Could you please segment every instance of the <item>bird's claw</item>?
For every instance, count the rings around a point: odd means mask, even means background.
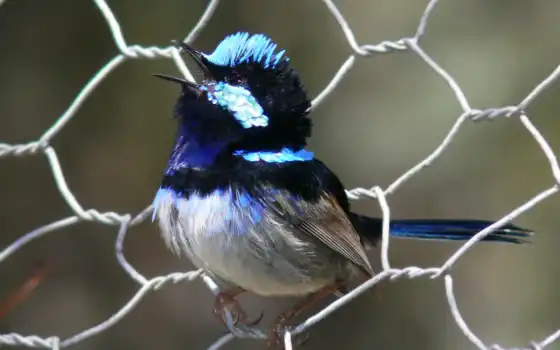
[[[213,313],[224,325],[228,326],[228,322],[226,314],[227,312],[231,313],[233,326],[241,325],[242,326],[250,327],[254,326],[260,322],[264,316],[264,312],[262,310],[259,316],[253,319],[248,319],[244,311],[238,302],[235,298],[225,293],[219,293],[216,297]]]
[[[290,330],[290,328],[282,324],[276,324],[272,329],[270,333],[268,338],[267,345],[270,348],[284,348],[285,340],[284,342],[284,337],[287,330]],[[292,335],[292,347],[295,348],[300,346],[304,344],[309,340],[310,336],[309,332],[298,333],[295,337]]]

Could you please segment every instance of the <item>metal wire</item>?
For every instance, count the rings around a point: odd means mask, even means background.
[[[333,312],[382,280],[388,279],[429,277],[433,279],[443,277],[448,304],[457,325],[474,346],[480,349],[504,350],[498,345],[485,343],[473,333],[461,315],[453,291],[453,280],[448,271],[474,244],[493,231],[559,191],[560,182],[560,169],[555,155],[546,140],[532,122],[525,112],[529,105],[560,76],[560,65],[530,92],[518,105],[480,110],[471,108],[467,98],[454,78],[422,49],[420,44],[433,9],[437,6],[438,0],[431,0],[422,15],[417,29],[413,36],[394,41],[384,41],[375,45],[359,45],[348,23],[333,1],[323,0],[344,34],[353,53],[341,66],[321,93],[313,100],[312,109],[333,92],[358,58],[379,54],[385,54],[397,51],[408,51],[418,56],[449,85],[463,111],[440,145],[430,154],[384,189],[376,186],[369,189],[357,188],[347,191],[349,199],[374,198],[378,200],[383,213],[383,229],[381,249],[382,271],[344,296],[338,299],[285,334],[285,349],[292,349],[291,338],[326,318]],[[389,218],[390,210],[385,197],[393,194],[401,185],[423,169],[431,165],[449,145],[461,127],[467,122],[498,118],[509,117],[514,122],[519,121],[533,137],[549,161],[554,182],[550,187],[536,194],[533,198],[517,207],[494,224],[481,231],[454,253],[442,266],[426,268],[412,266],[401,269],[391,268],[389,261]],[[219,292],[218,286],[200,270],[183,273],[175,273],[150,279],[145,277],[127,262],[122,252],[128,230],[146,219],[152,212],[151,205],[136,215],[111,212],[100,212],[94,209],[84,209],[68,187],[55,150],[49,143],[75,115],[85,100],[109,74],[128,59],[151,59],[163,57],[171,59],[187,79],[195,81],[175,47],[145,47],[126,43],[118,22],[108,4],[103,0],[93,0],[107,22],[115,44],[121,53],[105,64],[82,89],[68,108],[38,140],[23,144],[10,144],[0,143],[0,157],[42,154],[47,157],[56,184],[61,195],[73,212],[73,216],[58,220],[38,228],[24,235],[0,252],[0,263],[31,241],[56,230],[85,221],[91,221],[119,228],[115,244],[115,253],[120,266],[141,286],[125,305],[108,319],[79,333],[64,339],[54,336],[44,338],[34,335],[0,334],[0,344],[36,348],[58,349],[68,347],[105,331],[120,321],[149,293],[157,290],[167,284],[194,280],[200,277],[215,295]],[[236,338],[266,338],[265,332],[251,328],[235,328],[230,315],[228,325],[231,333],[220,338],[207,349],[216,350]],[[211,0],[199,21],[186,37],[186,42],[191,43],[211,19],[214,12],[219,4],[219,0]],[[560,329],[543,340],[529,342],[530,349],[543,349],[560,338]]]

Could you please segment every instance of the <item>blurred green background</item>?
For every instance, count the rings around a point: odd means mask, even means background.
[[[360,58],[335,91],[313,114],[315,128],[310,148],[340,176],[348,188],[387,185],[430,153],[441,141],[462,111],[452,92],[427,64],[411,52]],[[151,78],[151,73],[179,74],[171,60],[129,60],[109,76],[87,100],[72,121],[53,140],[69,186],[84,208],[135,214],[153,200],[171,146],[175,125],[170,116],[178,88]],[[105,20],[91,1],[60,0],[44,1],[7,1],[0,9],[0,141],[16,145],[35,140],[64,112],[84,84],[99,68],[118,53]],[[545,0],[441,0],[434,11],[421,46],[457,80],[474,108],[480,109],[518,103],[560,63],[559,1]],[[560,238],[560,196],[556,195],[519,217],[514,223],[538,231],[531,246],[480,245],[467,253],[452,270],[459,307],[472,330],[486,343],[521,347],[531,340],[540,340],[560,327],[559,301],[560,267],[556,253]],[[418,174],[389,198],[393,217],[460,217],[496,220],[554,183],[547,161],[535,141],[516,119],[466,124],[443,155],[429,168]],[[82,223],[52,233],[28,245],[0,265],[0,298],[6,298],[39,259],[55,262],[55,268],[29,299],[0,320],[0,333],[71,336],[110,317],[136,292],[137,286],[118,265],[113,252],[117,228],[93,223]],[[443,280],[419,279],[380,283],[381,300],[370,291],[314,327],[306,349],[473,349],[456,325],[445,300]],[[312,97],[319,93],[351,52],[340,28],[322,1],[297,1],[224,0],[194,45],[209,52],[225,35],[238,30],[266,33],[288,50]],[[113,328],[72,348],[80,349],[204,349],[225,332],[211,314],[213,298],[201,281],[168,286],[144,299],[138,307]],[[0,249],[29,231],[73,214],[57,191],[45,156],[8,157],[0,159],[1,222]],[[167,46],[171,39],[181,39],[190,31],[206,6],[206,1],[114,1],[108,1],[121,25],[128,44]],[[424,0],[336,1],[362,45],[411,36],[428,1]],[[148,277],[189,270],[193,266],[164,249],[157,227],[148,220],[131,231],[125,246],[127,258]],[[393,267],[441,265],[461,244],[457,243],[432,243],[392,240],[390,255]],[[528,114],[555,150],[560,150],[559,84],[554,85],[529,106]],[[265,308],[265,324],[296,300],[247,297],[241,299],[254,314]],[[359,201],[353,207],[365,214],[380,215],[376,201]],[[265,344],[252,341],[231,342],[226,349],[260,349]],[[379,249],[369,253],[374,266],[379,270]]]

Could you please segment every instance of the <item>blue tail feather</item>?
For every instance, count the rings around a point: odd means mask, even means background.
[[[434,240],[466,241],[493,223],[492,221],[457,219],[405,219],[401,220],[392,220],[390,227],[390,236],[395,237]],[[527,239],[532,235],[532,231],[511,224],[507,224],[496,230],[484,237],[483,241],[491,241],[520,244],[521,243],[528,243]],[[362,236],[374,244],[381,238],[381,228],[382,220],[378,218],[371,218],[357,214],[351,213],[350,218],[355,227]]]

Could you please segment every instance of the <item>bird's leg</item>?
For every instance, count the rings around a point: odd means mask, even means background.
[[[246,315],[239,303],[235,298],[240,294],[246,291],[246,290],[240,287],[235,287],[221,292],[216,296],[213,313],[217,317],[227,326],[226,311],[230,312],[233,318],[233,324],[235,325],[239,324],[247,326],[252,326],[257,324],[263,318],[263,312],[261,312],[260,316],[253,320],[248,320]]]
[[[379,283],[369,288],[369,292],[370,290],[378,303],[382,301],[382,294],[380,288],[381,287]],[[364,283],[369,280],[372,276],[363,275],[365,276],[361,276],[358,280],[358,285],[360,285]],[[349,292],[349,290],[345,290],[343,291],[341,290],[342,293],[345,294]]]
[[[338,290],[334,293],[337,297],[341,297],[345,295],[353,289],[353,288],[346,284],[339,284]],[[379,283],[369,288],[369,291],[373,293],[373,295],[377,302],[380,302],[382,299],[382,295]],[[356,276],[358,286],[368,281],[373,276],[369,275],[363,274],[357,277]]]
[[[275,347],[283,344],[283,336],[286,329],[286,324],[292,319],[297,316],[303,311],[309,308],[322,299],[329,295],[337,292],[344,285],[340,283],[335,283],[324,287],[297,303],[294,307],[278,316],[269,334],[268,341],[268,347]],[[308,339],[308,335],[306,335],[297,341],[296,345],[300,345]]]

